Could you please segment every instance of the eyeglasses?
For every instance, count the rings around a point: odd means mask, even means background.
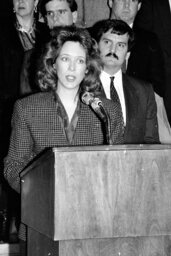
[[[60,10],[52,11],[47,11],[46,14],[47,18],[53,19],[57,16],[63,16],[64,15],[69,11],[65,9],[58,9]]]

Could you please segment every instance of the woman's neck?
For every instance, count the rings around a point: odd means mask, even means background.
[[[63,87],[62,89],[59,87],[57,87],[57,93],[61,100],[61,101],[68,102],[77,102],[78,98],[78,88],[72,89],[66,89],[66,91]]]
[[[69,121],[70,122],[75,111],[77,105],[78,99],[78,92],[75,92],[75,90],[67,91],[69,90],[65,91],[57,90],[57,93],[60,98],[61,101],[67,113]]]
[[[29,15],[30,16],[20,17],[22,16],[17,16],[17,19],[19,24],[22,28],[24,30],[27,32],[29,32],[33,26],[34,22],[34,17]]]

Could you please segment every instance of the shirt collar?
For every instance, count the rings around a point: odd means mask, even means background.
[[[114,76],[115,77],[115,81],[119,79],[119,81],[122,77],[122,73],[121,68],[120,70],[115,73],[116,74],[111,75],[106,72],[103,70],[101,73],[100,77],[103,81],[104,78],[105,80],[111,78],[109,77]]]

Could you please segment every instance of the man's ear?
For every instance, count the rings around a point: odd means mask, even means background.
[[[141,6],[142,3],[140,1],[138,4],[138,12],[140,10]]]
[[[78,22],[77,21],[78,14],[77,11],[73,11],[75,12],[72,12],[73,22],[74,23]]]
[[[109,8],[112,8],[113,2],[113,0],[108,0],[108,4]]]
[[[93,38],[92,37],[93,47],[98,53],[99,49],[98,44],[96,40]]]

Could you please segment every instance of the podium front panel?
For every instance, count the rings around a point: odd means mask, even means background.
[[[35,163],[26,170],[22,175],[22,218],[23,222],[39,232],[46,235],[54,240],[66,240],[96,238],[129,237],[148,236],[171,235],[171,146],[156,145],[138,146],[133,146],[120,146],[92,147],[52,149]],[[31,211],[33,219],[29,217],[28,211]]]

